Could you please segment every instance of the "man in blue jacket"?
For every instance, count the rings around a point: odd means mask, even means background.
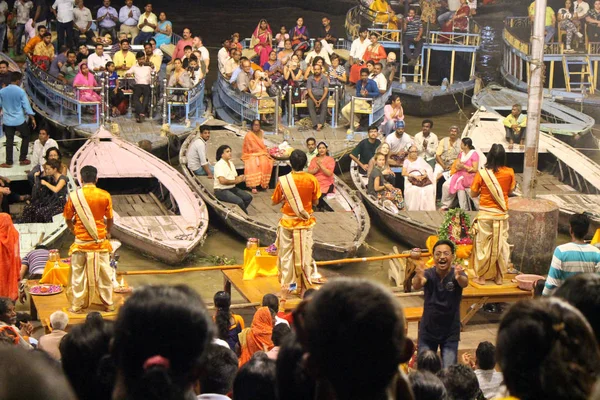
[[[20,82],[23,75],[19,72],[12,72],[11,84],[0,90],[0,105],[3,115],[3,130],[6,137],[6,163],[0,164],[0,168],[10,168],[13,164],[13,148],[15,132],[20,132],[22,140],[19,159],[21,165],[29,165],[31,161],[27,160],[30,137],[30,129],[27,120],[27,115],[30,120],[34,129],[36,128],[35,115],[30,105],[29,100],[24,90],[20,86]]]
[[[369,70],[366,68],[361,68],[360,75],[361,79],[356,84],[356,97],[365,98],[374,98],[380,95],[376,81],[369,79]],[[354,100],[354,110],[370,110],[372,103],[361,99]],[[350,123],[351,119],[351,101],[343,107],[341,112],[343,117]],[[360,115],[355,113],[354,124],[354,129],[358,128],[360,119]]]

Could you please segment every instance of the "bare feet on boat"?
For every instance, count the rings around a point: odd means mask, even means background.
[[[323,126],[322,124],[317,124],[316,130],[319,131],[321,131]]]
[[[511,141],[510,143],[509,141],[508,149],[513,149],[514,145],[515,144]]]
[[[473,278],[473,282],[478,283],[476,284],[484,285],[486,284],[486,280],[484,278],[480,277],[475,277],[477,278]]]
[[[257,194],[258,192],[256,188],[252,188],[251,192],[253,193],[251,194]]]
[[[82,314],[84,313],[82,309],[73,309],[72,307],[67,310],[69,313],[76,314]]]
[[[496,285],[502,285],[503,283],[503,279],[501,278],[496,278],[495,281],[494,281]]]

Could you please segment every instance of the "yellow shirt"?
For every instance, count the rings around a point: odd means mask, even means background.
[[[303,208],[311,217],[306,221],[299,218],[282,218],[279,223],[282,227],[289,229],[304,228],[312,226],[317,222],[313,214],[312,204],[317,202],[321,195],[319,184],[315,176],[306,172],[293,172],[292,175],[302,201]],[[281,211],[286,217],[297,217],[285,196],[280,183],[278,182],[275,190],[272,196],[272,202],[277,203],[283,200],[283,204]]]
[[[33,51],[33,55],[36,56],[45,56],[49,58],[51,61],[54,57],[54,47],[51,43],[47,45],[42,41],[36,45]]]
[[[148,17],[145,12],[140,15],[138,26],[138,28],[143,32],[154,32],[154,28],[151,27],[147,25],[142,26],[143,22],[146,21],[150,24],[154,25],[155,26],[158,24],[156,15],[152,12]]]
[[[120,50],[115,53],[113,57],[113,61],[116,67],[122,66],[125,62],[126,69],[117,71],[118,75],[121,76],[125,75],[126,71],[132,67],[136,62],[136,58],[132,51],[128,51],[126,56],[124,56],[122,51]]]
[[[553,19],[555,16],[554,10],[549,6],[546,7],[545,22],[545,26],[554,26]],[[530,5],[528,9],[528,13],[530,17],[533,16],[535,9],[535,1],[530,4]]]
[[[83,187],[84,196],[92,212],[97,229],[99,239],[106,239],[107,233],[105,219],[112,219],[113,215],[112,200],[110,194],[92,184],[85,184]],[[77,251],[111,251],[111,246],[109,240],[104,240],[100,243],[95,243],[77,214],[74,206],[69,195],[63,214],[66,221],[74,221],[74,231],[76,239],[82,241],[91,243],[80,244],[74,243],[70,249],[70,253]]]
[[[527,119],[526,115],[522,114],[520,114],[516,119],[511,112],[503,121],[504,126],[509,128],[513,126],[513,125],[517,125],[522,128],[525,128],[527,124]]]

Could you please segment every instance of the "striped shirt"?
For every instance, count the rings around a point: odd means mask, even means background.
[[[49,250],[45,249],[36,249],[29,252],[22,260],[22,264],[28,266],[28,271],[30,275],[37,274],[41,275],[44,271],[47,262],[49,258]]]
[[[561,286],[565,279],[573,275],[581,273],[600,273],[600,250],[594,246],[587,244],[567,243],[559,246],[555,249],[548,275],[543,292],[544,296],[552,295],[557,288]]]

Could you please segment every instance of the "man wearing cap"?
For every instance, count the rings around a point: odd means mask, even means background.
[[[397,163],[401,165],[405,158],[408,153],[408,148],[414,144],[412,137],[404,131],[405,125],[404,121],[398,120],[400,121],[396,121],[396,128],[394,133],[389,135],[385,138],[385,142],[390,146],[390,151],[389,156]]]

